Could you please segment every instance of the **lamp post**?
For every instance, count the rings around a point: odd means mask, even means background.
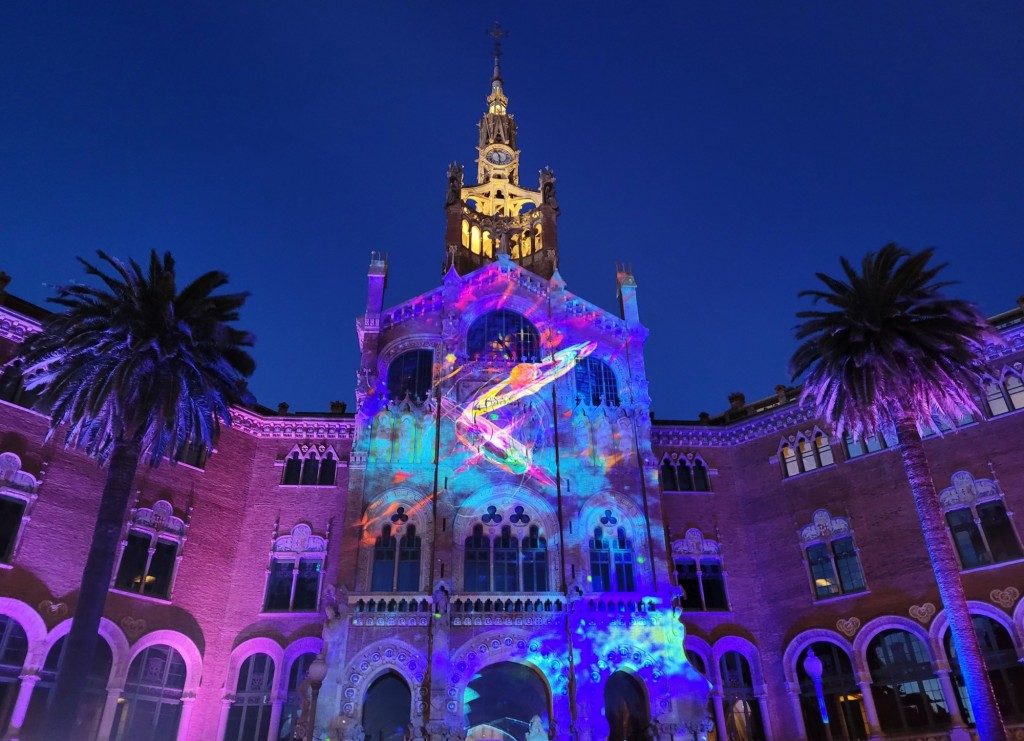
[[[827,707],[825,703],[822,686],[823,664],[820,658],[815,655],[812,648],[808,648],[808,652],[803,663],[803,667],[805,671],[811,679],[815,688],[819,709],[825,732],[826,741],[833,741]]]
[[[319,692],[323,682],[327,675],[328,667],[322,652],[311,662],[307,673],[307,677],[311,685],[311,698],[310,713],[308,721],[308,728],[306,734],[306,741],[313,741],[315,733],[315,725]]]

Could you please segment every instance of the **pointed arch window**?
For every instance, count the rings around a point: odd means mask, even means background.
[[[592,356],[588,356],[578,363],[574,369],[578,403],[590,406],[620,406],[620,399],[618,385],[614,372],[608,364],[601,360]]]
[[[839,517],[832,517],[825,509],[815,511],[810,524],[801,529],[800,535],[805,554],[814,599],[825,599],[843,594],[851,594],[866,591],[866,584],[859,558],[859,553],[854,545],[852,529],[847,519]]]
[[[264,612],[311,612],[317,610],[327,549],[327,538],[313,535],[309,525],[301,524],[295,526],[290,534],[279,537],[274,540],[269,562]]]
[[[597,526],[589,543],[591,574],[591,587],[593,592],[635,592],[635,554],[632,540],[628,538],[625,527],[617,527],[612,537],[606,536],[604,527]]]
[[[173,506],[165,500],[159,500],[150,508],[140,508],[133,511],[127,536],[123,542],[120,559],[113,586],[117,590],[170,600],[174,580],[187,528],[183,520],[173,515]]]
[[[502,526],[499,532],[493,539],[485,532],[483,524],[475,525],[471,535],[466,538],[464,553],[464,587],[466,591],[507,593],[512,592],[546,592],[549,586],[547,544],[538,525],[529,525],[522,537],[517,534],[517,528],[526,528],[531,518],[524,510],[524,506],[516,506],[509,518],[510,524]],[[486,524],[495,525],[505,518],[491,505],[483,518]]]
[[[306,486],[333,486],[336,482],[337,466],[338,458],[332,447],[324,444],[302,444],[296,446],[289,454],[284,463],[284,471],[281,484],[287,486],[301,485]]]
[[[791,477],[825,467],[833,465],[835,461],[830,442],[826,434],[816,429],[813,433],[801,434],[791,441],[783,440],[779,449],[779,458],[782,468],[784,478]]]
[[[371,590],[377,592],[411,592],[420,591],[420,575],[421,539],[414,524],[404,525],[404,532],[397,538],[392,535],[392,525],[385,525],[375,543]]]
[[[416,401],[422,401],[429,397],[433,381],[433,351],[429,349],[414,349],[398,355],[388,366],[387,381],[387,387],[388,399],[392,401],[402,401],[407,395]]]
[[[490,563],[490,538],[484,534],[482,525],[475,525],[471,535],[466,538],[464,554],[464,589],[469,592],[489,592],[491,588]]]
[[[548,591],[548,573],[547,544],[546,539],[540,536],[539,528],[534,525],[529,528],[528,536],[522,540],[522,559],[523,563],[522,574],[524,592],[543,592]]]
[[[518,362],[535,362],[539,361],[539,335],[534,325],[522,315],[508,310],[501,309],[483,315],[473,322],[467,334],[467,355],[472,360],[484,360]]]
[[[992,564],[1018,560],[1024,556],[1019,538],[1006,507],[1002,491],[993,479],[975,479],[969,472],[959,471],[951,477],[951,486],[941,491],[939,497],[962,570],[967,570]]]
[[[990,416],[995,417],[1024,408],[1024,380],[1016,373],[1008,371],[1003,376],[1001,381],[990,381],[986,387],[986,399]]]
[[[664,457],[660,466],[662,486],[663,491],[694,492],[710,492],[710,479],[708,467],[701,457],[692,454],[684,455],[671,454]]]

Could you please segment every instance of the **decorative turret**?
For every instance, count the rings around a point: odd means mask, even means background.
[[[494,37],[494,66],[486,110],[479,124],[478,165],[477,185],[464,186],[464,167],[454,162],[448,172],[447,219],[445,272],[453,265],[459,274],[465,274],[495,260],[501,251],[505,251],[513,262],[549,280],[557,264],[556,218],[559,212],[554,186],[555,178],[549,167],[541,171],[538,190],[519,187],[520,151],[516,148],[517,138],[516,122],[508,110],[508,99],[504,91],[500,64],[501,38],[508,34],[496,24],[488,33]]]

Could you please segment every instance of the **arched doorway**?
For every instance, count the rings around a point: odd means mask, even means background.
[[[402,741],[405,737],[405,732],[410,722],[412,697],[408,684],[399,675],[389,672],[376,679],[368,688],[363,706],[362,724],[365,735],[365,741]]]
[[[622,670],[612,673],[605,685],[604,696],[605,705],[604,712],[610,728],[608,741],[645,741],[649,738],[646,732],[650,722],[650,714],[649,703],[643,686],[637,679]]]
[[[821,687],[829,722],[831,737],[837,741],[858,741],[868,738],[867,722],[862,696],[850,657],[847,652],[835,644],[827,641],[818,641],[801,651],[796,666],[800,689],[800,701],[809,741],[823,741],[827,736],[814,682],[803,667],[809,650],[813,649],[815,655],[822,663]]]
[[[546,683],[536,670],[529,666],[512,662],[501,662],[483,668],[470,682],[465,692],[464,707],[470,738],[476,741],[526,741],[532,719],[536,716],[545,730],[549,728],[550,708],[550,697]]]

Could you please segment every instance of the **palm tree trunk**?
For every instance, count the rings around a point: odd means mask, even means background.
[[[133,440],[119,440],[114,444],[88,556],[82,578],[77,605],[57,676],[52,703],[41,739],[69,739],[86,737],[75,729],[84,681],[91,668],[99,635],[98,630],[106,601],[125,513],[139,461],[140,444]]]
[[[908,415],[904,414],[897,421],[897,430],[903,462],[917,508],[941,600],[945,610],[954,646],[981,741],[1006,741],[1007,735],[991,685],[969,611],[952,542],[949,536],[928,462],[916,424]]]

